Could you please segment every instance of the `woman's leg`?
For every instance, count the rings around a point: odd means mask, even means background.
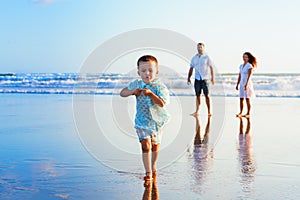
[[[237,115],[237,117],[241,117],[242,116],[243,108],[243,104],[244,98],[240,98],[240,111]]]
[[[245,116],[248,117],[246,116],[250,116],[251,107],[251,103],[250,98],[246,98],[247,110],[247,112]]]

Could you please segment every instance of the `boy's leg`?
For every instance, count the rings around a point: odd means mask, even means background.
[[[152,160],[151,158],[152,164],[152,171],[156,171],[156,166],[158,158],[159,148],[160,148],[160,144],[154,144],[153,142],[152,147]]]
[[[150,153],[151,147],[151,139],[149,138],[145,139],[144,138],[141,142],[142,150],[143,154],[142,152],[142,158],[146,174],[146,176],[148,176],[152,177],[152,173],[151,158],[150,156],[151,152]]]
[[[157,173],[157,163],[160,146],[161,140],[162,129],[161,127],[157,127],[156,134],[152,136],[151,144],[152,146],[152,155],[151,159],[152,169],[152,176],[154,180],[155,181],[156,181]]]

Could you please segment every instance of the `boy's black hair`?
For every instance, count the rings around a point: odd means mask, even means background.
[[[154,56],[150,55],[145,55],[141,57],[140,57],[137,62],[137,66],[139,66],[139,63],[142,62],[147,62],[152,61],[156,63],[156,68],[158,66],[158,62],[156,58]]]

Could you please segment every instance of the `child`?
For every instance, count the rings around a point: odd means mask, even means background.
[[[122,89],[119,96],[126,97],[132,95],[136,95],[136,107],[135,128],[141,144],[142,152],[142,158],[146,174],[144,178],[145,181],[149,181],[156,180],[156,164],[161,140],[162,128],[167,122],[169,118],[169,115],[165,109],[165,105],[169,103],[169,93],[167,87],[156,79],[156,75],[158,74],[158,62],[156,58],[150,55],[146,55],[139,58],[137,62],[138,70],[138,74],[141,78],[130,83],[128,87]]]

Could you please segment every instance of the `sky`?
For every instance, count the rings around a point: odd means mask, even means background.
[[[180,1],[172,0],[154,0],[150,1],[142,0],[131,1],[113,0],[108,1],[100,0],[1,0],[0,24],[1,28],[0,35],[0,73],[13,72],[17,73],[40,72],[78,72],[83,63],[96,48],[104,42],[117,35],[129,31],[146,28],[153,28],[170,30],[182,34],[196,42],[205,42],[206,50],[215,63],[218,72],[225,73],[238,73],[238,67],[242,62],[242,54],[246,51],[250,51],[258,60],[257,73],[300,73],[298,61],[300,50],[300,28],[299,24],[300,18],[300,0],[255,0],[247,1],[225,0],[214,0],[210,1],[196,0]]]

